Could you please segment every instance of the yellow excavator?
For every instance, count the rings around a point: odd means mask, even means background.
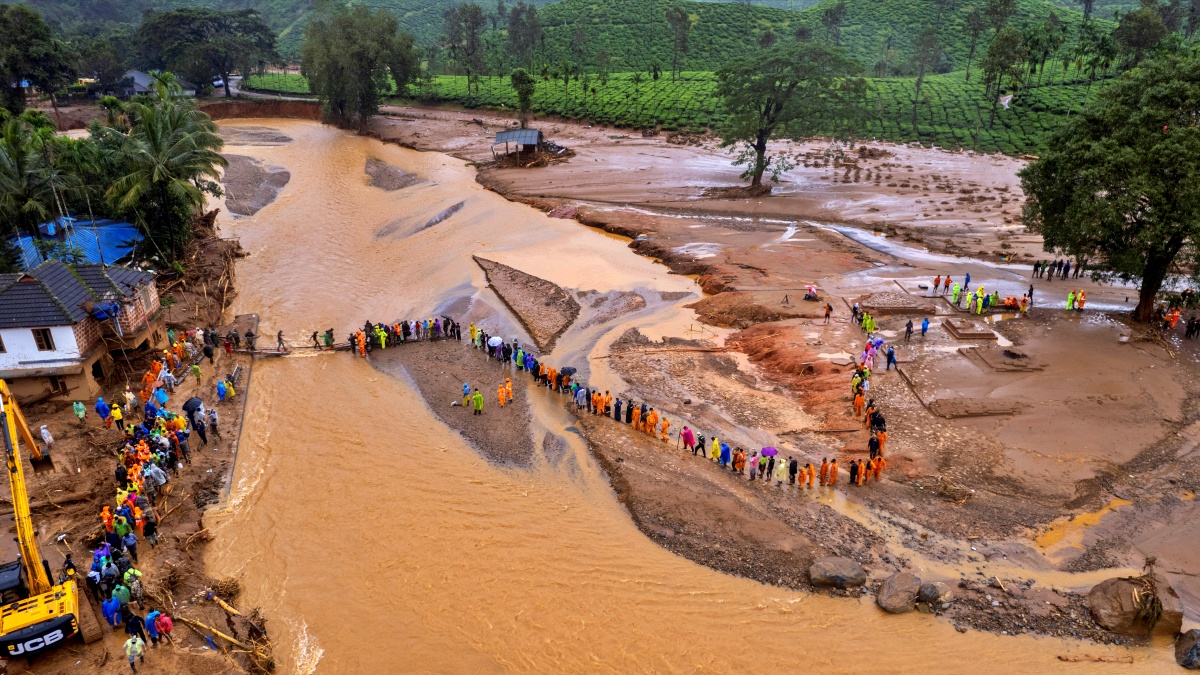
[[[58,584],[53,583],[49,565],[40,553],[32,520],[18,440],[18,434],[33,454],[41,457],[43,453],[33,437],[15,398],[4,381],[0,379],[0,420],[12,499],[19,551],[17,560],[0,566],[0,633],[0,658],[26,657],[30,658],[63,645],[71,638],[79,635],[87,644],[102,638],[101,628],[91,605],[81,592],[78,579],[70,573]]]

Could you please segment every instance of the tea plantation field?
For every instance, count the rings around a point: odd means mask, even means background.
[[[1039,153],[1050,133],[1071,113],[1077,113],[1086,96],[1097,91],[1099,84],[1088,90],[1086,84],[1046,84],[1015,96],[1008,109],[998,108],[994,123],[989,125],[990,102],[984,100],[977,73],[971,83],[964,83],[964,73],[958,72],[926,77],[915,131],[910,123],[915,81],[910,78],[871,79],[870,120],[863,137],[898,142],[918,141],[927,145],[974,148],[981,151],[1011,154]],[[592,78],[585,94],[583,84],[573,80],[567,88],[560,82],[540,81],[534,100],[534,112],[631,128],[658,127],[666,131],[701,132],[720,123],[720,106],[713,94],[715,80],[709,72],[685,72],[674,83],[667,75],[655,81],[643,75],[641,81],[629,73],[611,75],[606,84]],[[516,106],[516,96],[505,77],[483,77],[476,96],[468,96],[465,77],[443,76],[413,91],[422,102],[450,102],[466,106],[511,109]],[[308,93],[303,77],[278,73],[247,77],[245,87],[291,94]],[[1046,81],[1057,81],[1061,72],[1048,71]]]

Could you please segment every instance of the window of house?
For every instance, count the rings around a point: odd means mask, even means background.
[[[65,378],[58,376],[49,376],[49,382],[51,391],[56,394],[65,394],[68,390]]]
[[[50,329],[46,328],[38,328],[32,330],[38,351],[54,351],[55,347]]]

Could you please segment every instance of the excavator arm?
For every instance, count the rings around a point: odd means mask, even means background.
[[[17,441],[18,433],[23,430],[22,436],[26,437],[31,444],[32,437],[14,397],[0,381],[0,397],[4,401],[0,411],[0,420],[4,427],[3,439],[19,547],[22,562],[31,594],[41,594],[50,590],[51,584],[43,565],[34,530],[27,492],[24,471]]]
[[[16,430],[20,437],[25,443],[30,452],[32,461],[41,461],[49,458],[44,455],[41,445],[35,441],[30,428],[14,396],[8,388],[6,381],[0,379],[0,396],[4,398],[6,412],[8,412],[8,401],[12,401],[12,410],[11,415],[15,418]],[[12,436],[14,444],[16,437]]]
[[[18,563],[24,579],[25,592],[18,599],[0,607],[0,654],[8,657],[23,656],[29,658],[61,645],[69,638],[79,635],[88,643],[98,640],[103,636],[91,605],[80,593],[77,579],[70,575],[57,584],[53,584],[47,562],[42,559],[33,525],[18,438],[23,438],[34,454],[41,456],[40,448],[34,440],[18,404],[5,382],[0,379],[0,425],[12,499],[20,557]]]

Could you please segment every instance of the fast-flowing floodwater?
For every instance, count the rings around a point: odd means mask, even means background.
[[[1131,665],[1059,663],[1059,653],[1133,654],[1137,673],[1176,670],[1167,649],[1119,651],[1062,640],[957,633],[949,623],[923,615],[885,616],[872,603],[796,593],[717,573],[657,547],[636,529],[601,473],[578,447],[575,462],[540,463],[530,470],[499,468],[481,460],[461,438],[438,421],[414,389],[345,354],[311,355],[256,363],[232,491],[225,507],[208,517],[218,534],[209,559],[213,576],[239,575],[245,587],[241,604],[262,607],[271,622],[282,673],[503,672],[969,672],[1130,671]],[[265,336],[281,329],[296,343],[314,330],[332,327],[340,338],[364,321],[429,315],[451,306],[500,307],[470,255],[479,254],[575,289],[695,291],[691,281],[631,252],[618,240],[505,200],[475,184],[473,170],[448,155],[413,152],[308,122],[249,119],[222,123],[272,126],[294,139],[285,145],[239,146],[235,151],[290,170],[291,180],[275,202],[250,218],[220,219],[224,235],[238,237],[251,256],[239,262],[235,312],[258,312]],[[394,193],[371,187],[363,169],[366,158],[381,159],[426,181]],[[564,424],[554,406],[534,405],[535,423],[549,428]],[[464,207],[442,223],[418,232],[429,219],[462,201]],[[657,330],[671,329],[670,310],[649,318]]]

